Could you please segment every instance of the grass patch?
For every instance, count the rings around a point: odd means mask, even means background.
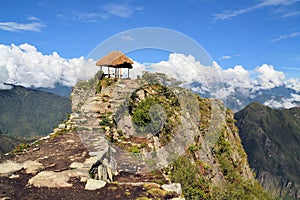
[[[179,116],[180,114],[180,107],[179,102],[175,94],[168,88],[162,85],[158,84],[151,84],[137,90],[137,91],[133,93],[129,102],[129,112],[132,117],[136,131],[140,134],[143,135],[150,133],[158,135],[161,143],[164,144],[168,143],[173,137],[174,134],[177,130],[181,121]],[[137,92],[142,90],[146,95],[146,99],[138,100]]]
[[[31,146],[27,143],[20,143],[11,151],[14,153],[16,153],[21,152]]]
[[[104,115],[100,117],[101,119],[101,121],[99,123],[100,126],[110,126],[111,124],[111,120],[106,116]]]

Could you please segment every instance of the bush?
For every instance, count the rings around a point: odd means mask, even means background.
[[[22,143],[18,144],[12,152],[15,153],[22,152],[22,151],[30,146],[28,143]]]
[[[201,175],[199,167],[191,163],[191,161],[185,156],[181,156],[172,164],[172,168],[170,177],[171,177],[172,182],[176,182],[181,183],[182,189],[183,194],[186,199],[208,199],[210,194],[209,193],[209,184],[207,180],[203,177]]]
[[[178,128],[180,123],[180,119],[179,115],[180,111],[180,107],[178,99],[174,93],[168,88],[162,85],[158,84],[151,84],[153,85],[148,85],[140,89],[133,93],[129,102],[129,111],[132,116],[136,131],[140,134],[145,134],[150,133],[159,135],[160,143],[165,144],[169,142]],[[146,94],[146,98],[142,100],[138,99],[137,91],[141,91],[142,89]]]
[[[111,124],[111,120],[106,116],[101,116],[101,122],[100,120],[99,125],[104,126],[110,126]]]

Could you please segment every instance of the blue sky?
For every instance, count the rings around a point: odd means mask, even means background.
[[[51,0],[2,0],[0,4],[0,44],[9,45],[14,44],[19,45],[25,43],[35,46],[41,53],[47,55],[57,51],[62,58],[71,58],[85,56],[102,41],[117,33],[139,27],[161,27],[178,31],[196,40],[223,69],[230,68],[241,64],[246,70],[252,70],[263,64],[269,64],[274,66],[276,70],[284,71],[287,77],[298,77],[300,73],[300,0],[281,0],[231,1],[227,0],[219,1],[197,0],[181,1],[156,1],[134,0],[122,1],[68,0],[63,1]]]

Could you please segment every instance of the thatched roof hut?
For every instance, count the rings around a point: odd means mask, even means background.
[[[115,51],[111,52],[107,55],[97,61],[96,64],[97,66],[101,66],[101,70],[103,65],[108,67],[108,78],[111,75],[109,69],[111,67],[115,69],[115,73],[113,75],[117,78],[122,78],[122,68],[127,68],[128,70],[128,79],[129,77],[129,69],[133,69],[132,68],[133,61],[121,52],[119,51]]]

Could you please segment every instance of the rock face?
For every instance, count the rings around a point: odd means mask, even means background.
[[[189,91],[177,86],[174,81],[161,74],[145,74],[142,80],[127,80],[103,79],[99,81],[97,77],[88,81],[81,81],[74,87],[71,95],[72,113],[69,118],[59,125],[51,134],[29,145],[26,149],[3,158],[3,165],[10,162],[16,164],[16,169],[8,172],[3,170],[3,175],[0,179],[0,198],[4,197],[28,199],[40,198],[45,199],[140,199],[231,199],[268,199],[268,197],[254,179],[252,172],[248,164],[246,155],[241,145],[239,136],[234,123],[232,112],[226,109],[221,102],[211,99],[203,99]]]
[[[235,114],[236,124],[240,131],[243,145],[248,155],[250,164],[256,173],[256,177],[266,190],[270,192],[275,197],[279,197],[285,199],[300,199],[300,167],[299,155],[300,149],[299,143],[300,139],[300,108],[294,108],[286,110],[275,110],[257,103],[252,103],[246,107],[246,108]]]

